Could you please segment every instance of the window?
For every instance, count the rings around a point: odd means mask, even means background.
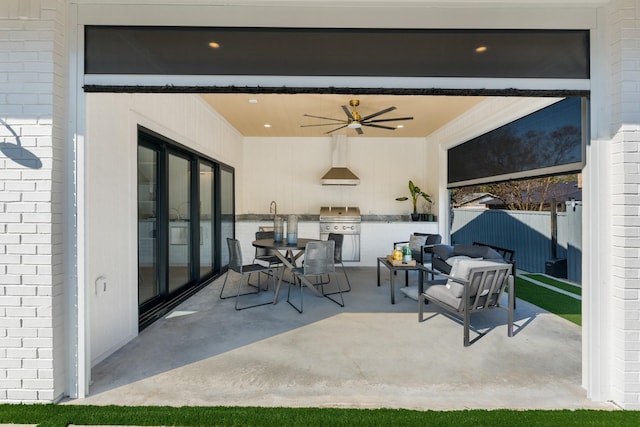
[[[452,148],[448,150],[448,188],[531,177],[579,172],[583,165],[583,150],[586,143],[587,100],[579,98],[567,98],[526,116]]]

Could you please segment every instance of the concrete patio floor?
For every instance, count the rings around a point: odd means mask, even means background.
[[[433,314],[423,323],[417,322],[417,302],[406,297],[396,289],[396,305],[390,303],[388,271],[383,271],[382,287],[376,287],[376,269],[372,267],[347,267],[353,290],[344,295],[346,306],[342,308],[326,299],[314,296],[305,289],[304,314],[299,314],[286,303],[286,283],[277,305],[268,305],[235,312],[233,299],[221,300],[217,297],[224,277],[218,279],[185,302],[170,314],[144,330],[133,341],[93,368],[90,397],[64,402],[68,404],[122,405],[339,407],[352,408],[402,408],[423,410],[486,409],[617,409],[611,403],[590,401],[581,385],[581,327],[518,299],[516,314],[516,336],[507,338],[506,311],[498,310],[472,315],[472,325],[488,333],[468,347],[464,348],[462,325],[430,304],[428,309]],[[403,284],[403,276],[398,275],[396,284]]]

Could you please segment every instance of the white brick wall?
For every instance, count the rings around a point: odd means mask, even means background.
[[[608,27],[610,36],[609,49],[609,59],[612,77],[610,87],[612,121],[610,129],[612,134],[612,176],[611,199],[613,204],[612,229],[612,275],[611,280],[613,300],[613,327],[610,332],[613,338],[612,399],[627,409],[640,409],[640,270],[637,266],[637,260],[640,253],[640,148],[640,59],[640,0],[613,1],[610,8]]]
[[[52,177],[62,174],[64,128],[57,125],[66,123],[64,98],[66,85],[64,74],[53,70],[63,70],[67,62],[65,43],[66,2],[62,0],[1,0],[0,8],[0,119],[11,128],[0,124],[0,142],[15,146],[19,144],[42,163],[40,168],[33,162],[14,161],[2,153],[0,159],[0,400],[10,402],[50,402],[64,395],[64,386],[64,330],[53,326],[65,324],[61,319],[54,318],[53,314],[64,310],[52,310],[65,293],[53,290],[55,285],[64,283],[63,272],[53,261],[62,257],[61,245],[53,244],[62,240],[55,233],[60,233],[63,202],[62,180],[53,181]],[[54,366],[54,357],[63,361]]]
[[[64,330],[67,294],[72,287],[63,268],[70,256],[62,249],[73,240],[73,235],[65,231],[65,219],[74,212],[65,208],[65,191],[72,165],[65,164],[64,156],[73,151],[66,135],[67,112],[66,87],[66,24],[67,0],[0,0],[0,117],[19,135],[22,146],[42,162],[42,168],[30,169],[0,154],[0,402],[39,402],[54,401],[65,393],[65,364],[74,356],[66,354],[67,340]],[[613,400],[626,408],[640,409],[640,270],[635,266],[640,250],[640,85],[640,0],[614,0],[606,7],[610,76],[607,108],[611,114],[611,191],[612,195],[611,224],[611,256],[612,264],[610,281],[612,301],[602,301],[613,306],[613,318],[602,322],[600,333],[611,335]],[[0,125],[0,142],[13,144],[17,142],[9,130]]]

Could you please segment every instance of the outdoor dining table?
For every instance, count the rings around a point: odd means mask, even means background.
[[[276,304],[278,299],[279,293],[285,270],[291,272],[293,268],[297,267],[296,262],[304,253],[307,242],[318,241],[318,239],[298,238],[296,243],[287,243],[286,238],[279,242],[272,239],[262,239],[254,241],[252,245],[257,248],[270,249],[273,254],[281,261],[285,267],[280,273],[275,292],[273,303]],[[303,278],[301,278],[312,292],[319,296],[321,295],[314,286]]]

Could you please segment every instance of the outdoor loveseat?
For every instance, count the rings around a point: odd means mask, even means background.
[[[515,254],[513,250],[498,247],[482,243],[474,242],[474,245],[435,245],[431,248],[432,256],[432,268],[442,273],[449,274],[453,265],[457,260],[464,259],[473,259],[492,260],[514,264],[515,260]],[[512,272],[515,273],[515,267]]]

